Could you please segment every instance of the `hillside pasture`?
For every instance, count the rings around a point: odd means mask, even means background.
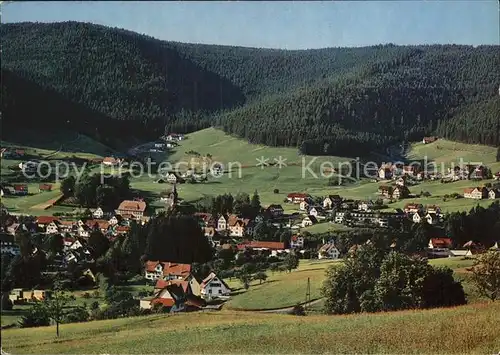
[[[178,184],[177,189],[181,198],[187,201],[195,201],[205,196],[213,196],[226,193],[236,194],[240,192],[252,193],[258,191],[263,205],[282,204],[286,212],[298,211],[298,205],[284,204],[287,194],[293,192],[304,192],[316,196],[325,196],[338,193],[345,198],[365,200],[380,198],[377,192],[379,186],[390,182],[371,183],[367,178],[356,182],[330,186],[328,176],[321,176],[321,163],[330,162],[337,169],[342,162],[350,162],[349,158],[324,156],[318,157],[300,155],[297,148],[270,147],[251,144],[244,140],[229,135],[215,128],[208,128],[190,134],[175,148],[165,154],[165,160],[171,163],[201,161],[205,159],[208,164],[215,161],[223,163],[238,162],[241,167],[234,163],[232,171],[227,171],[220,177],[209,176],[208,182],[193,184]],[[461,155],[467,161],[482,162],[494,168],[496,149],[486,146],[462,144],[441,140],[434,143],[425,145],[421,143],[413,144],[408,154],[409,158],[419,160],[427,156],[428,160],[447,164],[458,163]],[[461,181],[442,185],[439,181],[426,181],[410,188],[411,193],[418,194],[423,190],[431,193],[431,200],[417,199],[416,200],[440,205],[444,211],[470,210],[478,201],[464,199],[443,201],[444,195],[455,193],[461,194],[466,187],[479,186],[489,181],[476,182],[470,181]],[[131,181],[132,187],[138,190],[157,198],[162,191],[172,187],[168,184],[158,184],[154,182],[157,178],[144,175]],[[258,158],[263,156],[271,161],[281,156],[288,166],[256,166]],[[390,209],[402,207],[409,200],[403,200],[390,205]],[[479,201],[479,205],[486,206],[492,201]],[[194,157],[193,152],[199,153],[199,157]],[[211,155],[210,159],[205,158],[207,154]],[[312,172],[306,168],[308,165]]]
[[[331,266],[341,265],[342,261],[340,260],[333,261],[329,260],[307,260],[301,259],[297,270],[293,270],[291,273],[283,272],[267,272],[268,277],[267,281],[261,284],[257,281],[252,281],[248,290],[244,290],[243,286],[238,280],[234,279],[230,280],[229,284],[235,291],[234,295],[225,307],[230,309],[247,310],[259,310],[281,308],[289,307],[306,301],[307,282],[309,277],[311,292],[311,300],[321,298],[320,291],[325,275],[326,269]],[[473,265],[473,259],[464,259],[460,257],[449,258],[435,259],[430,260],[430,264],[434,266],[446,266],[454,270],[461,271],[455,275],[459,279],[464,281],[464,289],[469,295],[469,302],[476,302],[480,299],[465,269]]]
[[[229,311],[168,315],[164,314],[129,318],[62,325],[60,338],[55,337],[55,326],[26,329],[10,329],[2,331],[2,349],[9,353],[24,354],[50,353],[55,354],[107,354],[130,353],[154,354],[159,353],[200,353],[220,354],[239,353],[355,353],[476,354],[494,354],[500,349],[500,334],[497,330],[500,302],[476,304],[452,308],[340,316],[312,315],[301,317],[285,315]]]
[[[452,163],[459,164],[462,160],[464,164],[471,163],[480,163],[500,169],[500,165],[496,161],[496,148],[483,145],[469,144],[451,141],[444,139],[438,139],[437,141],[427,144],[420,142],[412,144],[408,154],[408,158],[414,160],[422,160],[426,157],[428,162],[434,162],[438,164],[444,163],[448,165]]]
[[[11,196],[7,195],[2,198],[2,202],[10,212],[17,213],[27,213],[35,215],[53,213],[45,211],[47,206],[53,204],[55,199],[57,199],[60,195],[59,184],[53,184],[52,191],[39,192],[39,183],[28,183],[28,190],[29,194],[24,196]]]
[[[300,154],[298,149],[293,147],[272,147],[248,143],[246,140],[236,137],[227,134],[221,130],[214,128],[208,128],[187,135],[185,140],[181,141],[179,146],[173,149],[171,154],[167,156],[168,161],[175,163],[181,161],[189,162],[193,156],[188,152],[197,152],[202,156],[211,155],[210,161],[226,164],[230,162],[239,162],[242,166],[255,167],[261,157],[268,159],[267,163],[272,163],[281,157],[288,166],[295,165],[301,165],[304,158],[308,163],[313,159],[318,163],[328,161],[334,163],[341,161],[349,161],[350,159],[342,157],[326,156],[321,157],[305,156]]]

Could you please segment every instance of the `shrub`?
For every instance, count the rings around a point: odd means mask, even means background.
[[[21,319],[19,323],[22,328],[45,326],[50,325],[50,318],[47,310],[43,307],[41,303],[35,303]]]
[[[290,313],[290,314],[298,316],[305,316],[306,314],[303,306],[298,304],[299,305],[294,306]]]
[[[454,281],[452,269],[446,268],[433,268],[426,259],[411,257],[401,253],[393,252],[386,254],[385,250],[378,248],[373,245],[364,245],[350,258],[346,259],[345,264],[336,268],[330,268],[327,272],[327,278],[322,289],[322,294],[325,298],[325,309],[328,313],[343,314],[363,312],[392,311],[396,310],[456,306],[466,303],[465,293],[460,282]]]
[[[84,307],[79,306],[72,309],[71,312],[67,313],[64,318],[63,323],[69,323],[86,322],[89,318],[89,314],[88,310]]]
[[[493,301],[500,299],[500,253],[497,251],[490,251],[478,256],[475,261],[472,270],[474,283],[476,287],[481,295],[490,299]]]
[[[260,284],[268,278],[267,274],[263,272],[259,272],[255,274],[253,278],[256,280],[259,280],[259,284]]]
[[[90,308],[93,312],[93,310],[98,310],[100,307],[98,302],[96,301],[95,301],[91,303]]]
[[[6,292],[2,294],[1,299],[1,310],[12,310],[13,308],[13,303],[9,298],[9,294]]]

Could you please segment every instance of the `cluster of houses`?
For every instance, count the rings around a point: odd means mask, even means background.
[[[145,278],[155,283],[153,294],[154,295],[140,299],[140,309],[150,309],[161,306],[165,308],[170,312],[191,311],[200,309],[206,305],[207,301],[218,300],[227,300],[231,292],[230,288],[225,281],[212,272],[203,280],[200,283],[192,273],[191,266],[192,265],[172,262],[148,261],[145,264]]]
[[[5,159],[14,159],[24,157],[26,153],[24,149],[2,147],[4,148],[0,148],[0,158]]]
[[[429,257],[441,257],[472,256],[472,255],[484,252],[489,248],[479,243],[477,243],[471,240],[467,242],[458,249],[453,248],[453,242],[451,238],[431,238],[427,247],[426,252]],[[491,250],[500,251],[499,244],[500,243],[496,242],[488,249]]]
[[[53,216],[39,216],[31,223],[20,223],[16,216],[9,215],[3,226],[4,233],[0,234],[1,238],[1,246],[2,254],[7,253],[15,255],[19,254],[19,247],[14,241],[14,237],[18,230],[24,230],[34,234],[59,235],[63,236],[64,247],[63,254],[58,256],[57,260],[60,261],[60,266],[65,266],[71,262],[78,263],[93,263],[94,261],[91,256],[91,252],[87,246],[88,239],[93,231],[99,231],[111,241],[117,237],[126,234],[130,229],[130,224],[133,220],[144,224],[147,219],[144,215],[146,208],[146,203],[141,200],[124,200],[114,212],[106,212],[101,208],[91,209],[92,217],[88,219],[68,220]],[[34,253],[42,251],[35,250]]]
[[[412,184],[416,184],[420,181],[425,180],[437,180],[441,179],[445,182],[450,182],[462,180],[480,180],[487,179],[489,174],[488,168],[484,165],[478,164],[457,165],[447,169],[447,172],[430,171],[430,169],[424,170],[419,163],[415,163],[408,165],[401,165],[390,163],[384,163],[378,168],[377,177],[382,180],[396,180],[396,185],[403,186]],[[493,176],[498,179],[500,179],[500,172]]]
[[[413,165],[406,165],[400,166],[396,164],[387,163],[381,165],[378,170],[378,177],[383,180],[394,179],[398,177],[402,177],[407,176],[414,177],[418,179],[422,179],[424,175],[419,166]]]
[[[1,197],[2,196],[24,196],[28,195],[29,191],[28,189],[28,185],[23,183],[15,183],[11,184],[5,183],[0,186]],[[40,192],[45,191],[46,187],[41,185],[51,185],[49,184],[40,184],[39,190]]]
[[[154,181],[157,183],[168,183],[173,185],[178,184],[182,184],[189,180],[197,182],[201,181],[206,180],[206,175],[197,173],[192,170],[193,169],[188,169],[186,172],[180,173],[173,171],[159,171],[162,177]]]
[[[171,134],[166,135],[163,137],[166,142],[179,142],[185,139],[183,134],[173,133],[169,133]]]
[[[463,194],[464,198],[475,199],[479,200],[484,199],[496,199],[500,198],[500,189],[496,188],[478,187],[471,187],[465,189]]]
[[[424,221],[430,224],[439,224],[442,220],[442,216],[440,207],[435,205],[429,205],[425,207],[423,204],[413,203],[407,203],[403,209],[397,209],[391,212],[382,212],[374,209],[375,205],[374,201],[357,201],[353,204],[343,205],[335,211],[333,218],[333,222],[339,224],[348,224],[353,226],[364,227],[374,226],[381,227],[388,227],[391,220],[411,219],[415,224]]]
[[[4,183],[0,185],[0,190],[1,196],[25,196],[29,194],[29,189],[28,184],[22,183]],[[38,191],[39,193],[52,191],[53,185],[49,183],[40,183],[38,187]]]
[[[43,301],[48,295],[48,291],[35,289],[33,290],[25,290],[21,288],[15,288],[10,291],[9,296],[10,301],[14,304],[23,304],[28,302],[37,301]]]

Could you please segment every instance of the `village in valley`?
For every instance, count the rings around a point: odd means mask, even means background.
[[[439,205],[415,202],[414,198],[429,197],[429,192],[411,193],[409,188],[426,181],[434,181],[444,187],[457,181],[466,181],[469,185],[462,192],[443,196],[442,201],[458,199],[489,200],[493,203],[500,198],[500,172],[493,172],[483,164],[449,168],[445,174],[424,170],[415,164],[403,165],[383,163],[368,183],[374,190],[374,198],[365,200],[342,197],[342,189],[332,189],[333,194],[318,196],[297,190],[288,192],[281,203],[261,204],[258,192],[219,195],[206,206],[184,200],[178,188],[190,184],[202,184],[207,181],[207,172],[200,174],[194,169],[164,172],[161,178],[154,178],[150,183],[164,186],[154,207],[148,206],[151,199],[132,192],[113,209],[111,204],[88,206],[69,212],[47,214],[61,202],[74,200],[78,189],[74,182],[69,192],[64,190],[64,179],[59,185],[60,192],[35,216],[11,211],[2,202],[2,255],[16,256],[26,252],[26,247],[18,243],[29,243],[31,256],[43,260],[38,279],[42,287],[29,289],[14,287],[8,296],[15,308],[42,300],[56,274],[63,275],[73,291],[102,301],[104,294],[91,290],[100,288],[107,278],[103,272],[112,247],[132,238],[128,236],[132,229],[143,228],[158,216],[180,211],[190,214],[197,223],[199,231],[220,263],[209,263],[202,267],[177,260],[148,260],[139,252],[141,259],[141,274],[133,276],[138,291],[133,296],[139,306],[137,312],[176,312],[219,309],[242,289],[248,290],[253,279],[265,284],[269,271],[289,272],[297,268],[300,262],[317,263],[341,260],[355,251],[358,245],[352,241],[358,231],[366,237],[364,243],[370,243],[367,231],[378,231],[385,235],[394,235],[390,247],[398,251],[416,233],[420,233],[418,242],[405,252],[433,258],[469,257],[487,250],[499,250],[498,240],[454,240],[449,236],[446,219],[450,217]],[[88,163],[114,168],[135,160],[182,146],[185,135],[169,134],[156,141],[129,150],[130,157],[109,156],[100,160],[93,158]],[[29,196],[32,184],[28,183],[1,183],[3,202]],[[2,148],[2,159],[23,159],[23,149]],[[21,172],[36,172],[39,160],[21,160],[18,167]],[[51,182],[39,182],[38,195],[55,190]],[[423,144],[434,143],[437,138],[424,138]],[[30,242],[22,241],[21,234],[30,237]],[[346,243],[342,235],[351,236],[351,242]],[[112,197],[97,198],[108,202]],[[401,207],[390,207],[401,201]],[[123,277],[131,277],[127,270]],[[312,232],[320,226],[319,233]],[[408,231],[398,236],[398,231]]]

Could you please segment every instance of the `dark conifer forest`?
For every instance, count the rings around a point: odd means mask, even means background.
[[[66,22],[49,24],[33,23],[5,24],[1,26],[2,54],[2,124],[4,128],[29,127],[47,128],[65,125],[104,141],[113,135],[153,138],[165,131],[183,133],[214,126],[252,142],[275,146],[293,146],[308,154],[363,154],[401,140],[418,140],[427,135],[435,134],[452,140],[500,146],[500,46],[427,45],[411,46],[382,45],[358,48],[332,48],[308,50],[279,50],[166,42],[125,30],[84,23]]]

